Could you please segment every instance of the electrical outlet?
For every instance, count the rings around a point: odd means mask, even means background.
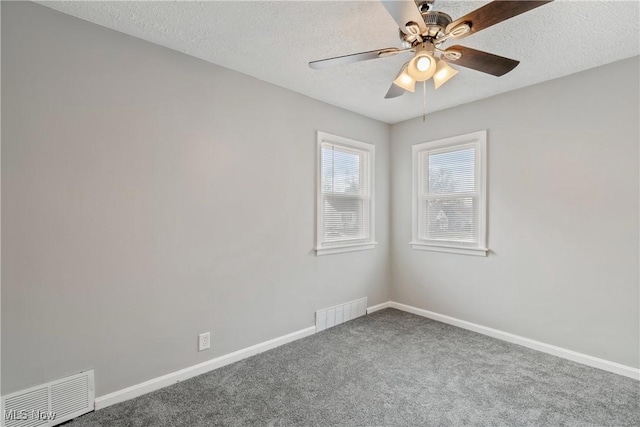
[[[210,332],[206,332],[206,333],[199,334],[198,339],[198,351],[201,351],[206,350],[210,348]]]

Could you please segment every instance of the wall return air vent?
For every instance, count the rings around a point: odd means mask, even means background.
[[[94,371],[90,370],[42,385],[7,395],[2,397],[1,414],[3,427],[27,427],[54,426],[91,411],[94,409]]]

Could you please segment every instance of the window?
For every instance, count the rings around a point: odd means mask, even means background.
[[[316,254],[320,255],[368,249],[373,249],[376,243],[374,239],[374,205],[373,170],[375,149],[373,145],[321,132],[318,132],[318,164],[317,239]]]
[[[487,252],[486,243],[486,130],[425,143],[413,146],[413,233],[412,248],[417,249],[485,256]]]

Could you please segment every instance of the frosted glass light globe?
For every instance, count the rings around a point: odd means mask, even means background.
[[[425,56],[421,56],[417,61],[416,66],[419,71],[423,72],[429,69],[429,68],[431,64],[431,60],[427,57]]]

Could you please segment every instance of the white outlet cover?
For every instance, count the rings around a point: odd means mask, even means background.
[[[211,333],[207,332],[205,333],[199,334],[198,339],[198,351],[202,351],[210,348],[210,334]]]

